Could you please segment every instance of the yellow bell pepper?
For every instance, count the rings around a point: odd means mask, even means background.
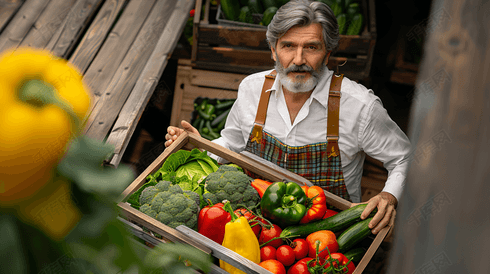
[[[46,51],[27,48],[20,48],[16,50],[5,52],[0,57],[0,206],[12,206],[31,197],[49,182],[53,176],[54,168],[64,153],[69,140],[79,132],[90,106],[90,95],[82,81],[82,75],[70,64],[66,60],[58,58]]]
[[[244,217],[237,217],[228,201],[223,208],[231,214],[232,220],[225,225],[225,232],[222,246],[232,250],[255,263],[260,264],[260,248],[258,240],[249,224],[248,220]],[[246,273],[221,260],[220,261],[220,267],[231,274]]]

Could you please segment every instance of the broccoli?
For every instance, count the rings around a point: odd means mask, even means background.
[[[260,200],[258,193],[251,185],[253,179],[232,165],[221,165],[216,172],[211,173],[206,177],[205,186],[206,191],[203,195],[204,200],[210,199],[212,203],[218,203],[224,200],[228,200],[234,211],[240,203],[248,207],[254,207]]]
[[[184,225],[197,231],[197,216],[200,210],[199,205],[199,196],[197,193],[191,194],[194,192],[184,192],[179,185],[174,185],[170,182],[166,181],[161,181],[155,185],[145,188],[140,195],[140,211],[170,227],[175,228],[180,225]]]

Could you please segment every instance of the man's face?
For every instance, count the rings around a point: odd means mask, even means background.
[[[276,70],[281,76],[281,84],[288,90],[294,92],[306,92],[310,91],[315,87],[324,71],[330,52],[327,53],[322,37],[322,28],[320,24],[316,23],[308,26],[296,26],[288,30],[277,42],[276,49],[272,48],[273,57],[276,62]]]

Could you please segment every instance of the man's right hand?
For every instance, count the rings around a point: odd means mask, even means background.
[[[166,142],[164,143],[166,147],[170,146],[173,142],[174,141],[185,131],[196,134],[200,136],[199,131],[188,122],[182,119],[181,124],[183,128],[177,128],[179,127],[169,126],[167,129],[167,133],[165,136]]]

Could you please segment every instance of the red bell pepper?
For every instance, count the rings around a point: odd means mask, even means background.
[[[198,218],[198,233],[199,233],[209,238],[219,244],[222,244],[224,237],[226,224],[231,220],[231,215],[223,209],[224,203],[218,203],[216,204],[207,206],[200,211]]]
[[[251,183],[252,187],[256,190],[261,198],[262,198],[263,195],[266,189],[273,183],[271,182],[260,179],[254,179]]]
[[[305,185],[301,187],[305,192],[307,197],[307,212],[300,221],[300,224],[303,224],[322,219],[324,216],[327,210],[326,197],[324,192],[322,188],[318,186],[313,186],[309,187]]]

